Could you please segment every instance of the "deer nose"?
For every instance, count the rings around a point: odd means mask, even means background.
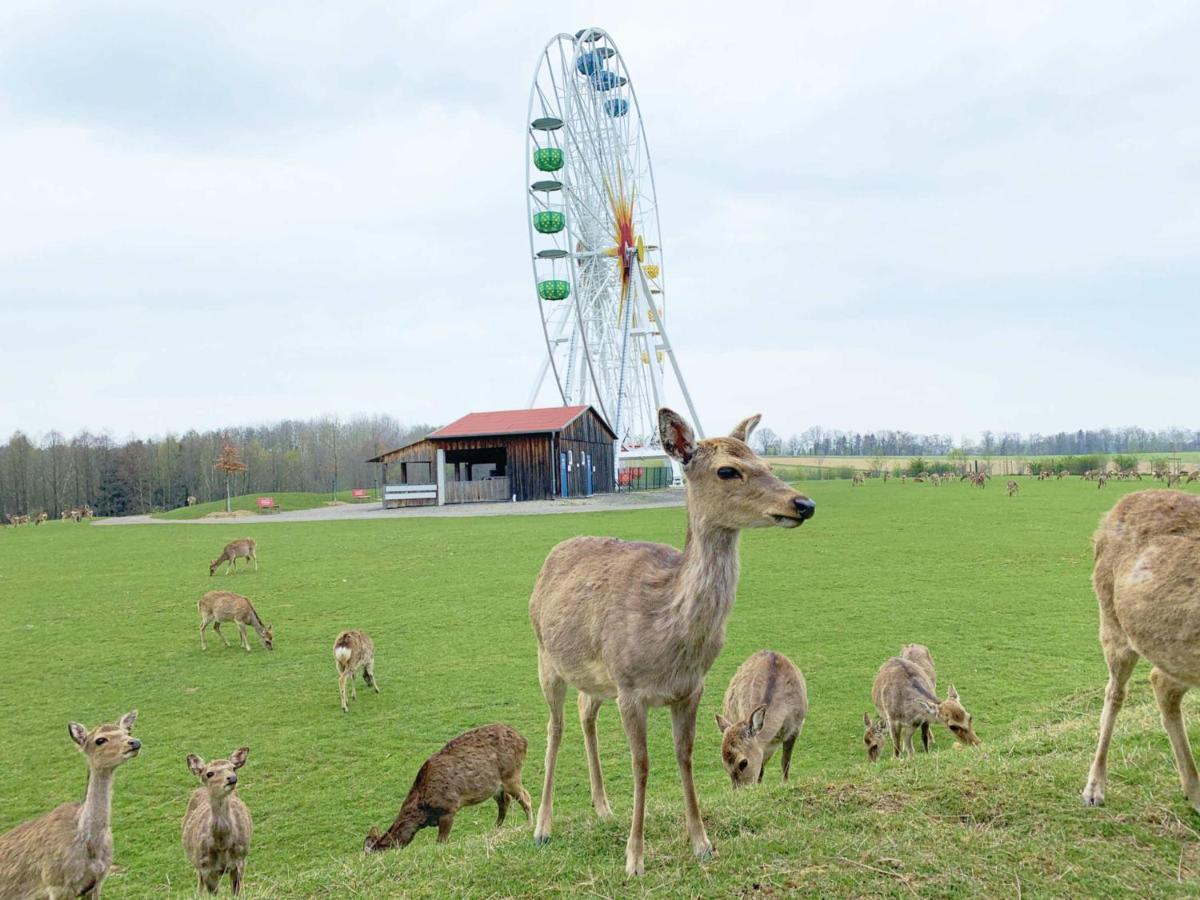
[[[235,785],[238,781],[236,774],[231,774],[233,775],[228,776],[226,780],[226,784]]]
[[[815,504],[810,498],[799,496],[793,499],[793,504],[799,517],[803,521],[812,518],[815,514]]]
[[[138,750],[141,746],[141,742],[137,739],[130,740],[130,748],[134,750]]]

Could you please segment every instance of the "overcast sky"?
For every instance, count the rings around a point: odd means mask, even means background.
[[[91,430],[145,434],[331,413],[387,412],[405,421],[445,422],[467,411],[524,406],[544,350],[528,260],[524,173],[526,103],[537,53],[552,34],[597,24],[614,35],[635,81],[656,172],[674,343],[707,431],[723,430],[754,410],[783,435],[812,426],[975,434],[984,429],[1046,432],[1121,424],[1196,426],[1200,373],[1200,5],[1189,3],[674,4],[326,3],[6,3],[0,12],[0,433]]]

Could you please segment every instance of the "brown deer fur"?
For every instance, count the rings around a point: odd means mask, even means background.
[[[1008,480],[1007,485],[1007,493],[1009,497],[1019,493],[1019,484],[1014,480]]]
[[[227,591],[210,591],[202,595],[197,604],[200,617],[200,636],[202,649],[206,650],[205,630],[211,622],[215,632],[226,647],[230,646],[220,630],[220,625],[225,622],[235,622],[239,630],[240,644],[248,653],[251,649],[247,639],[246,626],[250,625],[255,631],[264,647],[269,650],[273,650],[273,632],[272,627],[264,625],[248,598],[242,595]]]
[[[692,778],[692,757],[696,717],[705,675],[723,645],[726,620],[732,608],[739,574],[738,539],[740,529],[761,526],[797,527],[813,515],[815,504],[775,477],[745,442],[760,419],[756,415],[737,425],[730,437],[696,441],[689,425],[672,410],[659,410],[659,429],[664,451],[682,465],[686,477],[688,530],[683,551],[661,544],[581,536],[555,546],[541,569],[530,600],[530,615],[538,646],[539,679],[550,710],[543,790],[534,837],[539,844],[550,840],[555,766],[563,728],[563,708],[568,684],[579,689],[579,712],[587,752],[593,807],[600,816],[610,816],[599,760],[595,723],[602,701],[615,698],[630,746],[634,779],[634,809],[626,853],[626,873],[642,874],[645,789],[649,770],[646,735],[647,709],[653,706],[670,706],[677,763],[683,787],[687,833],[696,856],[707,859],[713,851],[704,828]]]
[[[724,695],[723,712],[716,715],[717,726],[722,733],[722,761],[734,788],[761,781],[767,763],[776,750],[782,747],[781,759],[783,780],[788,781],[792,751],[808,711],[806,683],[801,670],[783,654],[764,650],[752,654],[736,671]]]
[[[342,712],[348,712],[347,695],[346,687],[348,683],[356,701],[355,675],[360,669],[365,683],[379,693],[378,687],[374,672],[374,647],[372,639],[365,632],[358,630],[344,630],[337,636],[334,646],[334,656],[339,678],[339,689]]]
[[[229,874],[233,894],[240,894],[252,833],[252,820],[248,807],[235,792],[238,781],[236,771],[245,764],[250,748],[242,747],[230,754],[229,758],[206,762],[194,754],[187,757],[188,769],[199,778],[201,786],[192,793],[182,824],[182,842],[185,855],[197,871],[198,889],[217,894],[221,878]]]
[[[398,814],[389,829],[381,834],[376,826],[372,826],[364,842],[364,853],[370,853],[408,845],[422,827],[438,826],[438,843],[447,842],[457,810],[494,798],[498,807],[497,828],[504,822],[511,797],[519,803],[528,822],[532,813],[529,795],[522,785],[520,776],[527,749],[526,739],[514,729],[504,724],[490,724],[464,733],[453,739],[422,765]]]
[[[881,716],[873,720],[869,713],[864,713],[863,719],[864,725],[864,740],[865,748],[869,762],[876,762],[880,757],[888,737],[888,725]]]
[[[63,804],[39,818],[25,822],[0,837],[0,898],[84,897],[99,900],[103,881],[112,862],[111,799],[115,769],[138,754],[142,743],[130,735],[137,716],[136,710],[128,713],[116,724],[103,724],[89,730],[78,722],[71,722],[68,727],[69,735],[85,756],[89,771],[85,802]]]
[[[1121,499],[1102,520],[1094,536],[1095,561],[1092,579],[1100,613],[1100,641],[1108,666],[1109,676],[1097,748],[1083,795],[1085,805],[1096,806],[1104,804],[1107,756],[1115,720],[1124,700],[1127,683],[1139,656],[1153,663],[1150,680],[1173,752],[1185,795],[1192,808],[1200,812],[1200,785],[1182,717],[1181,702],[1187,689],[1200,684],[1200,643],[1195,639],[1200,626],[1200,497],[1182,491],[1148,490],[1130,494]]]
[[[913,754],[912,736],[918,730],[934,721],[946,725],[957,740],[966,745],[973,745],[981,743],[972,728],[972,718],[962,705],[957,692],[952,684],[944,701],[938,698],[928,669],[916,661],[894,656],[885,662],[877,673],[872,689],[872,699],[892,738],[894,756],[900,756],[902,749],[908,756]]]
[[[244,558],[249,562],[253,560],[256,572],[259,568],[256,554],[256,541],[249,538],[242,538],[228,543],[223,550],[221,555],[210,563],[210,577],[214,574],[219,565],[224,562],[228,563],[226,575],[232,574],[237,558]]]

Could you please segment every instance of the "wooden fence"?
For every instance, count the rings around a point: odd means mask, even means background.
[[[446,481],[445,486],[445,502],[449,504],[511,500],[509,477],[501,477],[479,481]]]

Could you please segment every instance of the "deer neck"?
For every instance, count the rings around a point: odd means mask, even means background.
[[[114,771],[110,769],[90,770],[85,801],[79,819],[79,832],[90,854],[95,855],[101,851],[105,845],[105,838],[110,829],[112,790]]]
[[[219,839],[226,838],[232,833],[233,825],[229,801],[234,792],[230,792],[217,795],[210,793],[208,797],[212,819],[211,829],[214,837]]]
[[[721,632],[733,604],[740,570],[738,547],[740,531],[715,525],[689,512],[688,532],[676,581],[674,607],[694,634]]]
[[[414,801],[410,798],[402,807],[396,819],[385,834],[388,842],[386,846],[404,847],[410,843],[427,819],[427,814],[420,808],[419,803]]]

